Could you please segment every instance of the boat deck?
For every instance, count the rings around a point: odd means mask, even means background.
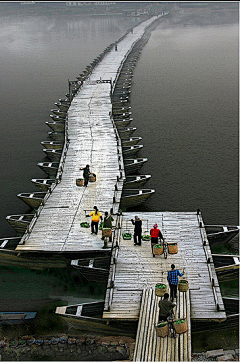
[[[157,283],[167,283],[167,273],[171,268],[171,264],[174,263],[177,269],[185,270],[184,278],[188,280],[190,293],[191,313],[191,319],[200,320],[224,320],[226,315],[208,241],[206,236],[204,227],[200,227],[200,222],[203,224],[202,216],[196,212],[139,212],[138,214],[143,222],[143,233],[150,230],[154,223],[157,223],[162,232],[166,242],[178,242],[178,254],[169,254],[166,260],[163,255],[152,258],[150,241],[142,241],[142,246],[134,246],[133,240],[124,240],[121,235],[119,243],[119,248],[116,252],[115,263],[111,268],[105,302],[103,317],[109,320],[138,320],[140,312],[142,293],[143,289],[154,288]],[[133,236],[133,226],[130,220],[136,215],[129,212],[123,214],[122,223],[122,232],[131,232]]]
[[[91,211],[95,204],[101,212],[109,211],[114,206],[114,211],[118,211],[124,175],[121,145],[117,139],[110,115],[112,108],[110,93],[111,89],[111,83],[117,79],[118,72],[135,42],[143,36],[146,27],[156,20],[155,16],[134,27],[134,34],[130,33],[119,42],[117,51],[113,50],[106,54],[102,60],[94,69],[89,79],[85,82],[77,95],[73,98],[68,113],[68,133],[69,145],[64,164],[64,168],[61,182],[57,185],[46,201],[30,233],[24,236],[16,251],[82,251],[101,250],[103,245],[100,235],[91,235],[90,229],[80,227],[81,222],[90,220],[85,217],[85,210]],[[82,177],[83,173],[79,169],[87,164],[90,164],[90,171],[96,173],[96,183],[89,183],[88,188],[76,186],[76,179]],[[117,177],[122,176],[122,182],[117,182]],[[115,190],[116,183],[119,190],[117,194]],[[113,203],[114,196],[116,200],[115,207]]]

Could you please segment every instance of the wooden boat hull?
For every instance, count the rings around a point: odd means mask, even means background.
[[[143,147],[143,145],[136,145],[134,146],[126,147],[122,147],[122,153],[124,158],[129,158],[135,156],[136,156],[136,155]]]
[[[147,201],[155,192],[155,190],[144,189],[138,190],[137,189],[137,193],[130,193],[134,190],[128,190],[124,189],[123,192],[120,203],[120,207],[123,208],[133,207],[141,205]],[[125,192],[128,191],[127,193]]]
[[[135,145],[143,139],[140,137],[132,137],[128,139],[123,139],[122,138],[121,143],[123,147],[126,146],[131,146]]]
[[[45,141],[41,142],[41,145],[45,147],[43,148],[54,150],[62,150],[63,148],[63,143],[54,141]]]
[[[65,123],[66,122],[66,118],[64,117],[62,117],[55,115],[50,114],[50,116],[52,119],[52,121],[57,122],[64,122]]]
[[[21,240],[21,236],[17,236],[19,237],[12,237],[4,238],[0,238],[0,250],[8,248],[6,249],[14,250],[17,246]]]
[[[48,132],[48,136],[52,138],[53,140],[58,141],[63,141],[65,136],[64,130],[63,132],[58,132],[50,131],[52,132]]]
[[[85,259],[73,260],[71,261],[71,265],[82,275],[88,280],[90,281],[94,281],[98,283],[107,283],[109,275],[110,257],[111,256],[105,256],[107,257],[102,257],[90,259]]]
[[[205,229],[207,234],[207,237],[209,241],[211,244],[218,243],[225,243],[229,242],[232,238],[239,234],[240,226],[233,226],[213,225],[205,225]]]
[[[58,171],[58,163],[52,162],[48,163],[42,162],[44,163],[39,163],[37,164],[44,172],[50,176],[56,176],[56,175]]]
[[[43,149],[43,151],[50,160],[54,162],[60,161],[62,155],[62,151],[60,150]]]
[[[123,129],[119,129],[118,131],[120,138],[126,138],[131,137],[131,136],[136,130],[136,128],[135,127],[131,127],[129,128]]]
[[[56,308],[55,313],[61,317],[64,321],[75,329],[88,332],[92,332],[94,329],[94,333],[98,333],[105,336],[110,335],[120,335],[134,337],[136,334],[137,326],[137,322],[119,322],[121,321],[114,322],[103,319],[102,316],[104,306],[104,302],[96,302],[92,303],[85,303],[77,305],[58,307]],[[89,312],[84,311],[84,307],[88,307]],[[92,310],[92,305],[96,304],[95,305],[95,311]]]
[[[150,180],[151,176],[152,175],[128,175],[130,176],[126,176],[126,180],[123,185],[123,188],[126,189],[130,189],[135,188],[135,189],[142,186],[148,181]]]
[[[67,112],[59,110],[60,109],[52,109],[51,112],[55,115],[64,119],[66,119],[67,115]]]
[[[48,121],[44,123],[46,124],[55,132],[64,132],[65,130],[65,122],[60,121],[56,121],[50,122],[49,123]]]
[[[24,214],[22,215],[8,215],[6,218],[7,221],[13,228],[17,233],[17,234],[21,234],[23,235],[26,231],[28,227],[34,216],[34,214]]]
[[[114,122],[118,130],[122,129],[126,127],[131,123],[133,119],[131,118],[122,120],[117,121],[119,120],[114,120]]]
[[[67,112],[69,108],[69,105],[65,104],[63,104],[60,102],[56,102],[55,104],[59,109],[60,111]]]
[[[0,325],[5,325],[5,326],[9,325],[22,324],[30,321],[36,318],[37,312],[0,312]]]
[[[125,174],[128,175],[136,173],[137,171],[141,169],[141,168],[148,160],[147,158],[143,158],[141,159],[125,159],[124,162]]]
[[[33,209],[37,209],[43,202],[44,198],[46,194],[47,193],[41,192],[38,192],[34,193],[21,193],[16,196],[20,199],[30,207]]]
[[[56,181],[54,180],[56,179],[33,179],[31,180],[41,191],[45,191],[47,192]]]

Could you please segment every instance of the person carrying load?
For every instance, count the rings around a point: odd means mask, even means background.
[[[105,213],[105,216],[103,220],[103,228],[107,228],[112,229],[112,221],[114,221],[114,220],[111,214],[108,214],[107,210]],[[112,240],[112,236],[109,237],[109,242],[113,241]],[[104,237],[102,237],[102,240],[104,240]]]
[[[94,234],[94,232],[97,236],[98,232],[98,228],[99,220],[101,219],[102,222],[102,215],[98,210],[97,206],[95,206],[93,207],[94,211],[90,212],[90,214],[85,216],[88,217],[92,216],[91,227],[91,234]]]
[[[89,181],[89,177],[91,173],[89,168],[89,164],[88,166],[87,164],[85,168],[80,168],[80,170],[83,170],[84,186],[87,187]]]
[[[158,226],[156,222],[153,226],[153,227],[150,231],[151,238],[151,242],[152,254],[154,258],[155,256],[155,254],[153,252],[153,248],[155,244],[158,244],[158,239],[162,240],[163,242],[163,236],[161,232],[158,228]]]

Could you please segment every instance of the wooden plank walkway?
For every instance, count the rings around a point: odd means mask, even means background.
[[[133,361],[163,361],[161,362],[170,361],[191,361],[191,332],[190,309],[190,304],[189,291],[185,293],[181,293],[178,291],[177,305],[174,309],[174,315],[175,319],[182,318],[186,318],[188,327],[188,331],[182,334],[177,334],[175,339],[170,336],[170,335],[163,338],[157,336],[155,326],[158,322],[159,309],[158,304],[161,298],[155,295],[155,290],[152,288],[142,290],[141,307],[136,339],[135,350],[134,352]]]
[[[157,283],[162,282],[167,283],[167,273],[172,263],[181,271],[185,268],[185,277],[189,283],[191,306],[191,319],[200,320],[224,320],[226,315],[218,282],[212,259],[210,249],[207,240],[205,248],[203,245],[203,229],[199,227],[199,220],[201,220],[201,215],[197,215],[197,212],[139,212],[138,214],[143,221],[143,232],[148,231],[156,221],[164,235],[166,242],[178,242],[178,253],[169,255],[166,260],[161,256],[152,257],[150,241],[142,241],[142,246],[133,246],[133,240],[123,240],[120,233],[120,246],[116,256],[114,268],[114,278],[109,276],[108,292],[106,296],[103,318],[110,320],[138,320],[140,314],[142,291],[145,289],[154,288]],[[130,221],[136,214],[127,212],[123,213],[122,226],[122,232],[129,231],[133,234],[133,226]],[[214,279],[214,288],[213,283],[212,279]]]
[[[101,79],[114,82],[117,78],[119,70],[136,41],[142,37],[146,27],[156,20],[155,16],[134,27],[134,32],[130,33],[119,42],[117,51],[113,50],[106,55],[103,59],[94,69],[89,79],[85,81],[78,94],[74,97],[68,112],[68,133],[69,145],[64,163],[63,173],[61,182],[57,185],[46,201],[30,233],[24,236],[16,250],[33,251],[78,251],[101,250],[103,245],[100,235],[91,235],[90,229],[80,228],[81,221],[87,221],[84,210],[92,210],[95,204],[101,212],[109,211],[114,206],[117,212],[121,194],[122,182],[118,182],[118,188],[120,192],[116,195],[115,188],[120,172],[119,167],[122,163],[122,174],[124,178],[123,161],[119,162],[119,147],[122,143],[117,142],[116,134],[110,116],[112,108],[110,93],[111,83],[100,83]],[[89,183],[88,188],[76,186],[76,179],[82,176],[82,171],[79,171],[80,167],[85,167],[86,163],[90,165],[90,170],[96,174],[96,183]],[[113,198],[117,196],[116,204],[114,205]]]

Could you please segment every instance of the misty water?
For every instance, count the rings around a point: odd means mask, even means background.
[[[155,195],[140,209],[154,211],[195,211],[200,208],[205,224],[238,225],[238,23],[218,25],[180,25],[171,19],[164,19],[156,29],[143,49],[134,71],[131,104],[134,121],[130,125],[138,128],[133,136],[141,136],[144,147],[138,157],[148,157],[147,161],[140,173],[153,175],[146,187],[156,189]],[[117,40],[138,22],[138,18],[113,16],[81,18],[73,15],[25,16],[16,15],[0,16],[1,24],[0,42],[1,114],[1,175],[0,182],[1,196],[0,223],[1,237],[15,236],[15,232],[5,219],[7,215],[29,213],[28,207],[15,196],[21,192],[39,191],[31,182],[31,178],[46,178],[45,174],[37,167],[37,163],[46,160],[40,142],[50,140],[46,134],[51,130],[45,124],[56,102],[68,92],[68,80],[73,80],[110,44]],[[24,310],[24,297],[34,284],[32,271],[24,271],[24,276],[17,269],[1,268],[1,286],[5,292],[0,295],[0,309],[9,310],[14,309],[14,299],[23,300],[22,306]],[[69,297],[67,290],[59,287],[57,272],[49,281],[51,286],[31,298],[45,301],[49,299],[64,298],[71,302],[75,297],[85,298],[89,297],[88,291],[71,290]],[[37,272],[36,280],[46,284],[46,277]],[[21,291],[15,286],[20,279]],[[93,297],[102,296],[99,289]]]

